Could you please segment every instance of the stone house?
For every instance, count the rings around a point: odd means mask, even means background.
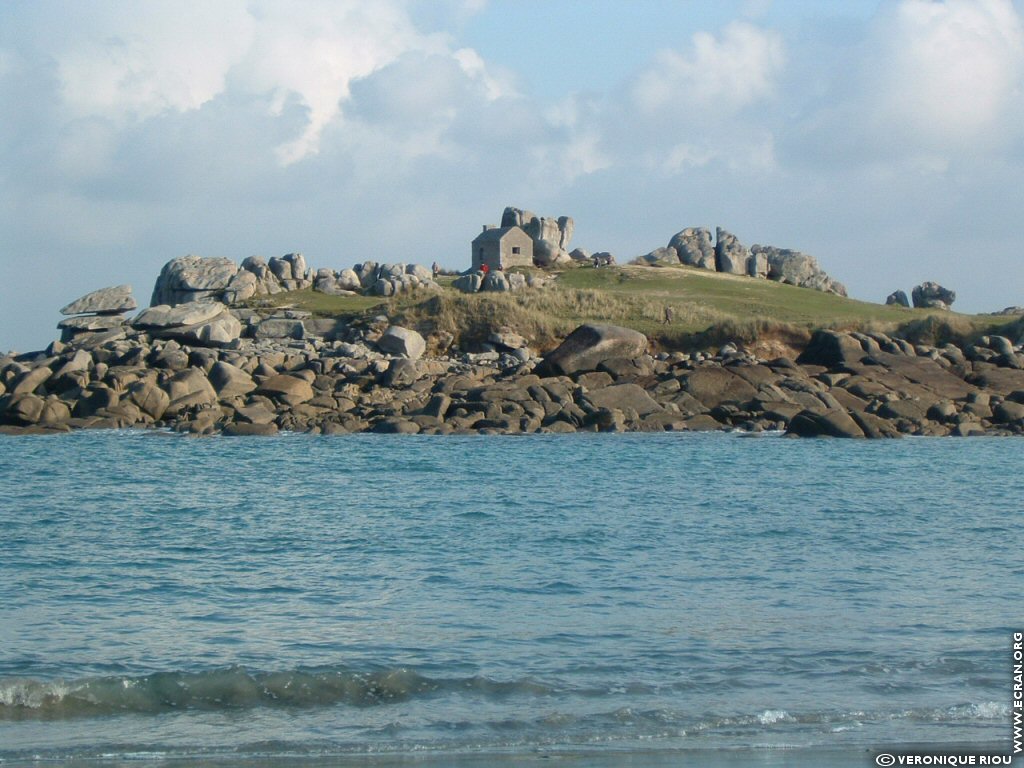
[[[472,242],[472,257],[471,268],[478,271],[485,263],[490,270],[506,269],[517,266],[533,266],[533,253],[534,243],[531,237],[519,226],[498,227],[484,225],[483,230]]]

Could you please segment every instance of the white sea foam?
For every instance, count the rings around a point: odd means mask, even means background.
[[[784,710],[766,710],[757,716],[758,722],[765,725],[769,725],[785,721],[791,721],[793,718]]]

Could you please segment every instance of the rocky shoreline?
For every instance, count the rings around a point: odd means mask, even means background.
[[[1002,336],[987,336],[966,347],[916,345],[878,333],[817,332],[798,358],[759,359],[729,343],[716,353],[648,353],[647,338],[635,331],[611,326],[583,325],[543,358],[531,353],[525,340],[510,332],[492,334],[491,351],[426,357],[424,339],[414,330],[391,325],[385,316],[350,325],[284,313],[277,319],[296,328],[296,338],[236,338],[226,345],[197,336],[191,343],[157,336],[142,326],[128,332],[87,334],[67,343],[55,341],[45,351],[0,357],[0,434],[49,434],[81,429],[157,428],[195,435],[271,435],[283,431],[329,434],[364,432],[403,434],[492,434],[741,430],[783,430],[789,435],[880,438],[907,435],[1024,435],[1024,357],[1019,346]]]

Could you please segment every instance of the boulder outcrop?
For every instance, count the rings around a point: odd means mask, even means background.
[[[422,356],[426,348],[425,340],[417,331],[399,326],[389,326],[382,336],[378,339],[377,344],[384,352],[401,356],[412,359],[417,359]]]
[[[815,258],[797,251],[766,246],[754,245],[750,252],[756,257],[764,257],[767,263],[767,279],[795,286],[846,296],[847,292],[843,285],[826,274],[820,267]]]
[[[902,290],[897,290],[886,297],[885,304],[891,306],[900,306],[909,308],[911,305],[906,293]]]
[[[76,340],[80,343],[105,338],[111,338],[123,332],[126,322],[125,313],[137,307],[130,285],[120,285],[95,291],[85,295],[63,307],[60,312],[67,317],[59,322],[57,327],[61,332],[61,343],[69,343]]]
[[[596,370],[598,365],[607,359],[620,357],[631,358],[645,354],[648,344],[647,337],[635,330],[612,325],[585,324],[573,331],[558,347],[543,358],[538,370],[549,375],[568,375],[586,371]]]
[[[737,237],[718,226],[716,230],[715,259],[715,267],[718,272],[741,275],[746,274],[749,255],[748,249],[741,244]]]
[[[170,306],[206,300],[220,300],[239,269],[234,262],[226,258],[211,258],[189,255],[173,259],[165,264],[157,279],[150,302],[151,306],[166,305]]]
[[[704,269],[715,270],[716,266],[715,248],[710,231],[705,228],[687,228],[677,233],[671,238],[668,247],[675,250],[680,263]]]
[[[956,299],[956,295],[954,291],[947,289],[935,282],[927,281],[915,287],[912,291],[912,300],[915,308],[949,309]]]
[[[721,227],[716,227],[716,240],[712,240],[710,230],[700,227],[683,229],[672,237],[667,247],[657,249],[637,259],[637,263],[658,264],[681,264],[714,271],[776,281],[843,296],[847,295],[845,287],[822,270],[814,257],[794,250],[757,245],[747,250],[736,236]]]
[[[205,346],[218,347],[226,346],[238,339],[242,331],[242,324],[223,303],[211,301],[196,301],[172,306],[166,305],[153,306],[139,313],[132,322],[133,328],[145,331],[155,338],[172,339]]]
[[[534,242],[534,263],[538,266],[546,267],[571,261],[568,250],[574,231],[574,223],[572,218],[567,216],[556,217],[539,217],[530,211],[509,206],[505,208],[501,220],[501,227],[517,226],[523,229]]]

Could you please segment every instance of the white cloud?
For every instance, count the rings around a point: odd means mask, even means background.
[[[223,90],[228,70],[249,49],[254,25],[241,0],[210,3],[194,0],[177,4],[135,4],[126,8],[123,3],[92,2],[84,26],[68,47],[55,53],[64,101],[75,117],[100,116],[119,120],[129,118],[144,119],[168,110],[186,111],[198,108]]]
[[[61,95],[70,119],[100,118],[121,124],[153,118],[165,113],[194,111],[230,90],[266,98],[270,114],[281,115],[289,106],[298,104],[307,112],[304,129],[276,147],[277,159],[285,166],[319,152],[322,133],[330,123],[343,119],[344,104],[350,99],[352,85],[412,51],[451,56],[468,76],[483,83],[490,98],[499,98],[504,86],[488,72],[481,58],[469,48],[450,52],[444,37],[420,33],[411,21],[405,3],[395,0],[306,0],[287,4],[268,0],[225,0],[213,4],[200,0],[172,3],[123,4],[109,0],[99,0],[76,10],[75,31],[65,44],[45,38],[54,7],[40,5],[33,29],[40,46],[53,46]]]
[[[719,116],[728,115],[774,94],[778,77],[785,64],[784,46],[778,34],[746,23],[734,22],[726,27],[719,37],[707,32],[696,33],[692,39],[692,50],[684,52],[669,50],[661,52],[655,59],[653,65],[638,77],[632,89],[633,102],[641,113],[648,116],[665,113],[676,113],[691,109],[714,110]]]
[[[940,151],[963,148],[981,141],[1000,141],[1006,137],[1010,114],[1020,109],[1021,91],[1024,76],[1024,29],[1010,0],[904,0],[888,7],[879,16],[865,52],[865,81],[859,97],[879,138],[894,132],[911,140],[924,150]]]

